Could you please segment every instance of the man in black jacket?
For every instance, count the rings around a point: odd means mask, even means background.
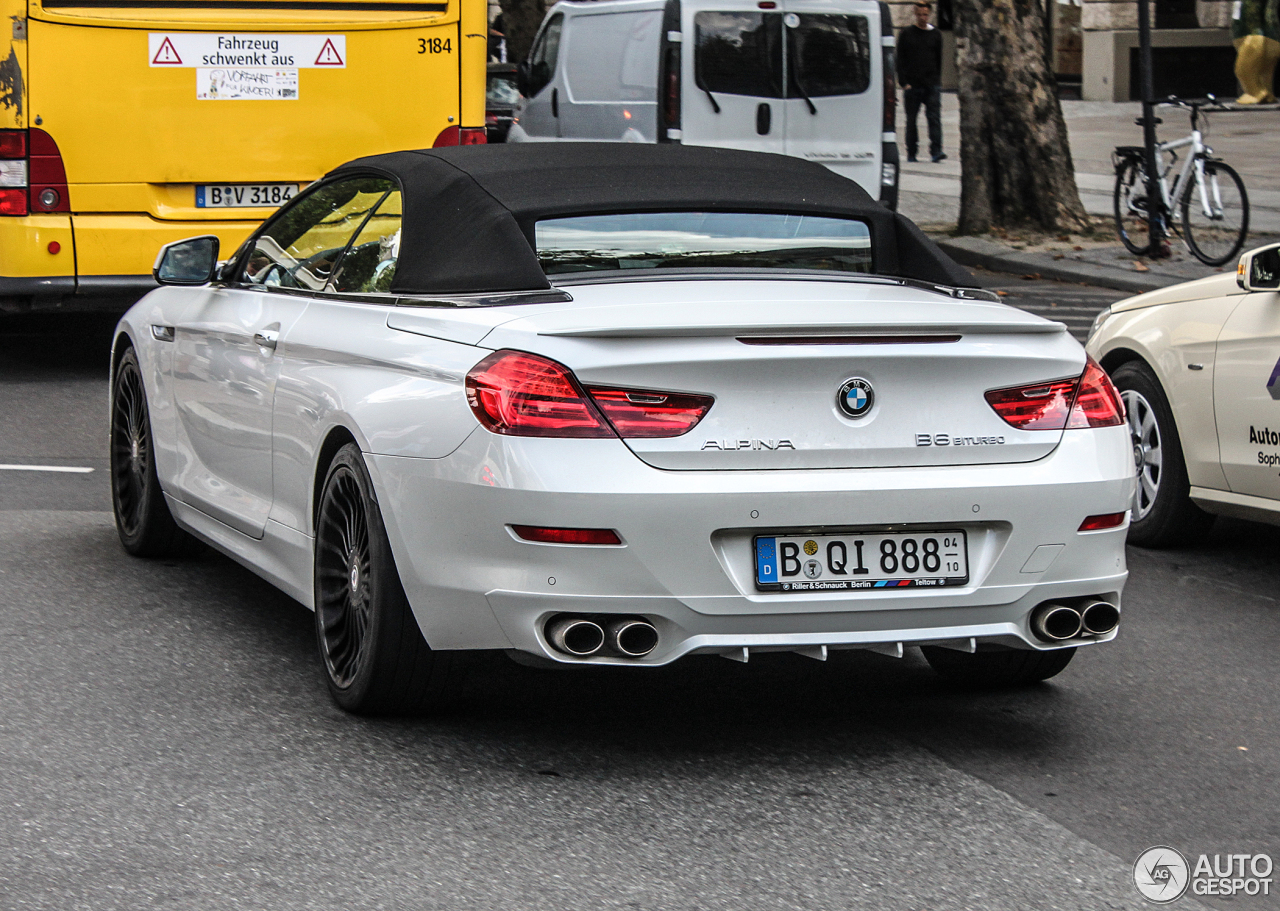
[[[904,91],[904,111],[906,122],[906,142],[908,162],[916,162],[918,143],[917,119],[921,103],[925,106],[931,160],[936,163],[946,158],[942,150],[942,137],[940,107],[941,56],[942,50],[941,33],[929,22],[931,9],[929,0],[917,0],[914,6],[915,24],[901,29],[897,39],[897,78]]]

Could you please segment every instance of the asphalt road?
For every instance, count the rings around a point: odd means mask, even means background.
[[[746,666],[716,658],[691,659],[657,672],[552,672],[519,667],[500,654],[477,657],[456,706],[432,719],[369,721],[344,715],[329,702],[315,654],[310,613],[232,562],[211,552],[185,562],[129,559],[114,539],[105,464],[107,320],[65,317],[0,323],[0,463],[95,468],[78,474],[0,469],[0,909],[307,908],[973,909],[1144,909],[1129,879],[1134,858],[1151,845],[1170,845],[1188,854],[1280,853],[1280,604],[1279,529],[1224,521],[1195,549],[1154,553],[1132,549],[1122,635],[1110,646],[1087,649],[1053,682],[1018,692],[963,692],[939,683],[916,653],[900,660],[863,652],[836,653],[826,664],[789,654],[754,657]],[[1000,278],[1016,304],[1100,306],[1118,294]],[[1241,908],[1280,907],[1276,897],[1206,903]]]

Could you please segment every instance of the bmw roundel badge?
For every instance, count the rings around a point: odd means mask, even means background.
[[[863,378],[854,378],[845,382],[840,388],[836,398],[839,407],[844,414],[856,418],[866,415],[872,408],[874,401],[874,394],[871,384]]]

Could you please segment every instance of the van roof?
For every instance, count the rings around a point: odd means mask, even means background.
[[[541,290],[551,287],[534,252],[534,226],[539,220],[555,217],[662,211],[722,211],[812,215],[859,219],[870,226],[875,273],[952,285],[972,284],[972,279],[905,218],[872,199],[858,184],[818,164],[785,155],[670,144],[564,142],[487,145],[397,152],[357,159],[331,171],[326,180],[357,172],[385,174],[398,181],[404,193],[402,250],[412,253],[400,259],[391,292],[411,294],[449,294]]]

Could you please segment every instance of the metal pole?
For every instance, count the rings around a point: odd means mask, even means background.
[[[1139,63],[1146,170],[1146,187],[1150,245],[1146,254],[1154,259],[1167,256],[1165,214],[1159,180],[1153,80],[1152,74],[1151,31],[1149,0],[1138,0],[1139,50]]]

